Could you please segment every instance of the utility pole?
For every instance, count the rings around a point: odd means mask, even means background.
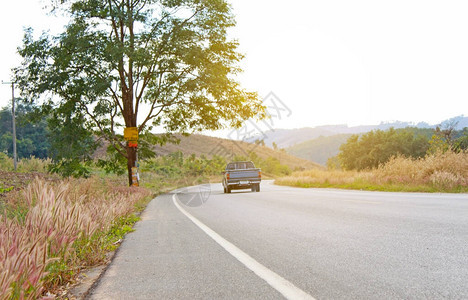
[[[11,84],[12,96],[12,125],[13,151],[14,169],[16,172],[17,168],[17,158],[16,139],[16,133],[15,114],[15,106],[14,87],[14,82],[6,82],[2,81],[2,84]]]

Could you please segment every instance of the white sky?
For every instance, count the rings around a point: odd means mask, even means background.
[[[273,91],[292,112],[291,116],[275,123],[276,127],[289,128],[334,124],[347,124],[351,125],[372,124],[393,120],[436,123],[448,118],[463,114],[468,116],[468,1],[395,0],[391,1],[367,0],[315,0],[311,1],[231,0],[239,24],[231,33],[241,44],[240,51],[247,55],[242,65],[245,71],[239,79],[247,89],[258,91],[262,97]],[[24,27],[30,26],[39,30],[51,27],[58,22],[46,16],[41,0],[16,0],[3,2],[0,14],[0,25],[2,29],[2,39],[0,67],[0,80],[10,80],[10,69],[21,62],[15,50],[21,43]],[[0,107],[5,106],[11,99],[10,87],[3,84],[0,88]]]

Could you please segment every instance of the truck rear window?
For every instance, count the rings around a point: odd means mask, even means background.
[[[228,164],[226,169],[228,170],[232,170],[243,169],[255,168],[253,163],[251,162],[237,162],[233,163],[230,163]]]

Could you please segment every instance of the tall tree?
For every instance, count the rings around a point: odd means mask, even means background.
[[[53,36],[44,34],[35,40],[32,29],[26,31],[23,47],[18,51],[23,58],[23,64],[15,70],[16,79],[25,97],[32,101],[40,101],[45,107],[55,111],[55,117],[82,120],[83,127],[108,141],[115,151],[126,158],[130,185],[131,181],[131,170],[136,160],[136,150],[124,142],[121,134],[124,127],[136,127],[143,136],[154,127],[163,128],[167,134],[149,141],[163,143],[173,132],[189,132],[206,129],[215,130],[228,126],[238,127],[245,120],[255,116],[264,117],[264,108],[256,93],[244,91],[233,78],[240,70],[237,63],[244,57],[237,52],[238,42],[227,39],[227,30],[236,24],[230,6],[225,0],[51,0],[52,8],[68,14],[71,20],[63,33]]]

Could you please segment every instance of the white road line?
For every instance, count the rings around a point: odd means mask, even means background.
[[[228,241],[190,214],[178,204],[175,193],[172,198],[175,205],[178,209],[196,225],[201,229],[216,242],[239,261],[258,276],[264,280],[272,287],[282,294],[286,299],[305,299],[314,300],[314,298],[287,280],[282,277],[261,264],[237,247]]]

